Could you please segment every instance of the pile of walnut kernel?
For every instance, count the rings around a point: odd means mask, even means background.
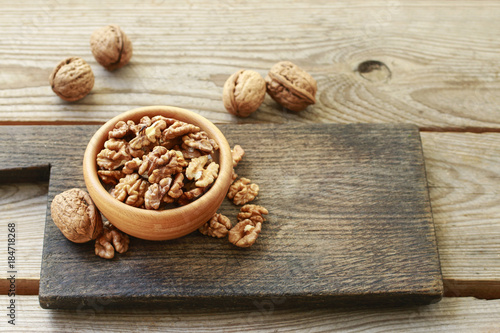
[[[231,221],[227,216],[217,213],[199,229],[202,234],[218,238],[223,238],[227,236],[230,242],[239,247],[249,247],[255,243],[262,229],[262,224],[265,220],[264,215],[268,215],[268,210],[261,206],[247,203],[254,200],[258,194],[259,190],[259,185],[252,183],[248,178],[239,178],[234,169],[241,160],[245,153],[241,146],[237,145],[232,149],[233,167],[233,182],[228,190],[227,197],[236,205],[243,205],[237,217],[237,224],[233,227]]]
[[[135,207],[150,209],[168,208],[167,204],[185,205],[202,195],[208,189],[218,176],[218,164],[213,161],[213,154],[218,148],[217,143],[197,126],[162,116],[156,116],[152,118],[144,117],[136,124],[132,121],[119,121],[108,134],[108,139],[97,157],[98,173],[103,183],[110,186],[109,191],[115,198]],[[87,192],[74,187],[55,196],[51,204],[51,214],[54,222],[66,238],[75,243],[84,243],[95,239],[95,255],[107,259],[113,259],[116,253],[125,253],[129,247],[129,237],[108,222],[103,222],[100,213]],[[248,203],[254,200],[259,192],[259,186],[248,179],[238,177],[234,170],[245,154],[241,146],[237,145],[232,149],[233,169],[233,181],[226,196],[236,205],[242,206],[237,217],[237,224],[233,227],[229,218],[221,214],[217,213],[199,229],[202,234],[219,238],[228,237],[230,242],[239,247],[248,247],[254,244],[260,233],[268,211],[264,207]]]
[[[197,126],[171,118],[161,116],[147,117],[141,118],[138,124],[131,120],[118,122],[112,131],[108,132],[108,140],[104,143],[104,147],[97,156],[98,174],[102,182],[110,187],[109,192],[116,199],[132,206],[154,210],[168,208],[168,204],[186,205],[203,195],[211,186],[218,176],[219,166],[214,160],[213,155],[219,148],[216,142]]]
[[[144,116],[137,125],[131,120],[118,122],[110,132],[102,150],[97,156],[98,174],[102,182],[110,187],[109,192],[114,198],[134,207],[150,209],[168,209],[172,204],[185,205],[197,199],[207,191],[218,176],[219,165],[214,161],[213,155],[218,149],[218,144],[197,126],[177,120],[160,116],[150,117]],[[233,227],[227,216],[217,213],[198,230],[203,234],[219,238],[227,236],[230,242],[239,247],[248,247],[254,244],[259,234],[268,211],[261,206],[248,204],[258,196],[259,186],[246,178],[239,178],[234,169],[241,160],[246,152],[237,144],[232,150],[233,166],[233,180],[226,196],[236,205],[242,206],[237,218],[239,222]],[[96,253],[99,245],[97,240]]]

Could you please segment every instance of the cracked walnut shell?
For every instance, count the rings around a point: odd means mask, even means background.
[[[132,44],[128,37],[118,25],[109,25],[100,28],[93,32],[90,39],[91,50],[97,62],[110,71],[113,71],[126,65],[131,59],[133,51]]]
[[[289,61],[283,61],[273,65],[265,79],[268,94],[278,103],[287,109],[298,112],[303,110],[308,106],[315,103],[315,95],[317,91],[317,84],[314,78],[301,68]]]
[[[102,217],[88,193],[78,188],[74,188],[63,192],[55,196],[51,204],[51,213],[53,221],[67,239],[76,243],[84,243],[97,238],[103,229]]]
[[[92,89],[94,85],[94,75],[90,67],[83,59],[76,57],[70,57],[61,61],[55,68],[49,77],[49,82],[53,91],[62,99],[71,102],[81,99],[87,95]]]
[[[266,86],[265,81],[259,73],[251,70],[243,70],[243,69],[230,76],[224,84],[223,93],[223,102],[226,109],[231,114],[243,117],[247,117],[258,109],[264,100],[266,92]]]

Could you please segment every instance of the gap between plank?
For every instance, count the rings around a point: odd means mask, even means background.
[[[444,291],[444,297],[474,297],[480,299],[491,300],[496,299],[500,299],[500,281],[490,280],[465,280],[447,279],[443,279]]]
[[[22,279],[16,278],[15,283],[15,295],[38,295],[39,291],[39,279]],[[9,279],[0,279],[0,295],[9,295],[10,283]]]
[[[106,122],[100,121],[0,121],[0,126],[31,126],[35,125],[40,126],[46,126],[55,125],[59,126],[72,125],[102,125]],[[500,133],[500,128],[488,127],[440,127],[424,126],[419,128],[419,132],[435,132],[444,133],[448,132],[455,133]],[[235,125],[239,125],[239,123],[235,123]]]

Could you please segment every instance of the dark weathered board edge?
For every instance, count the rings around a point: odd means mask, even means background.
[[[57,307],[58,308],[75,308],[88,306],[94,304],[104,303],[110,307],[118,307],[127,306],[127,304],[140,305],[147,304],[153,302],[157,305],[164,305],[177,306],[198,304],[202,307],[204,303],[208,306],[215,304],[233,306],[245,306],[252,302],[278,298],[283,297],[291,304],[298,304],[311,306],[338,305],[350,304],[353,302],[360,304],[385,304],[389,305],[406,304],[409,302],[416,305],[432,303],[439,301],[443,297],[442,277],[441,268],[439,265],[440,275],[437,279],[437,283],[436,288],[428,293],[417,294],[401,293],[396,293],[387,298],[388,294],[380,295],[375,294],[327,296],[315,295],[268,295],[256,298],[254,297],[248,298],[240,297],[236,300],[232,297],[213,297],[209,298],[203,297],[198,298],[166,297],[157,298],[153,297],[149,299],[141,300],[123,297],[88,298],[82,301],[74,303],[60,296],[48,297],[40,294],[40,303],[43,308],[46,304],[51,308]],[[50,171],[50,163],[41,165],[6,169],[0,170],[1,178],[16,178],[16,181],[29,181],[46,180]],[[404,125],[401,127],[410,127],[417,133],[425,172],[425,161],[423,157],[421,138],[419,134],[418,127],[411,125]],[[432,208],[428,191],[427,192],[427,201],[431,209],[432,228],[434,232],[434,244],[439,257],[435,235],[436,231],[432,217]],[[425,176],[426,186],[428,190],[428,184]],[[46,221],[46,223],[52,223],[51,219]]]

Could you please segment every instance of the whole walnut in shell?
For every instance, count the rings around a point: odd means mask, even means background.
[[[132,44],[128,37],[118,25],[109,25],[100,28],[93,32],[90,39],[91,50],[97,62],[110,71],[118,69],[126,65],[131,59],[133,51]]]
[[[66,238],[75,243],[84,243],[97,238],[102,233],[103,229],[102,216],[94,204],[88,193],[78,188],[73,188],[55,196],[51,204],[51,214],[54,222]]]
[[[258,109],[264,100],[266,92],[266,87],[265,82],[261,75],[255,71],[242,69],[229,77],[225,83],[223,90],[223,103],[228,112],[236,116],[247,117]]]
[[[76,57],[70,57],[61,61],[55,68],[49,77],[49,81],[52,89],[61,99],[72,102],[80,99],[86,96],[92,89],[94,85],[94,75],[90,67],[83,59]]]
[[[289,61],[283,61],[273,65],[265,79],[268,94],[278,103],[287,109],[298,112],[304,110],[308,105],[315,104],[315,95],[317,91],[317,84],[313,77],[301,68]]]

